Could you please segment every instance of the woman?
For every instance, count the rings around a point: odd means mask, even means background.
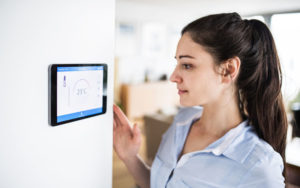
[[[211,15],[201,18],[189,24],[183,29],[181,38],[178,44],[176,54],[177,65],[170,79],[177,84],[178,92],[180,96],[180,103],[183,107],[175,118],[173,123],[163,137],[154,161],[150,170],[137,155],[141,140],[140,132],[135,124],[132,130],[125,115],[115,105],[114,110],[114,149],[132,174],[136,181],[142,188],[147,187],[157,188],[190,187],[196,188],[209,187],[256,187],[271,188],[284,187],[284,177],[283,173],[285,157],[285,144],[287,128],[287,122],[281,92],[281,72],[280,65],[272,35],[266,25],[257,20],[244,20],[236,13]]]

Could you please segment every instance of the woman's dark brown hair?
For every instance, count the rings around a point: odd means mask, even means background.
[[[282,78],[280,63],[274,41],[271,32],[265,24],[257,20],[243,20],[238,13],[226,13],[222,14],[210,15],[199,19],[187,25],[182,31],[182,35],[186,33],[190,34],[193,41],[203,46],[206,50],[212,54],[218,66],[230,58],[237,56],[241,61],[240,71],[236,81],[237,91],[237,95],[240,101],[240,109],[244,117],[248,118],[250,123],[254,128],[258,136],[267,142],[280,154],[285,162],[285,154],[287,127],[287,120],[281,92]]]

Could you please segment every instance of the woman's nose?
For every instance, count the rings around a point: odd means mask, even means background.
[[[180,75],[179,77],[176,67],[170,77],[170,81],[172,82],[179,83],[181,80]]]

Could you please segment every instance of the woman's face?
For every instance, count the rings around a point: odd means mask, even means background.
[[[216,102],[221,94],[222,90],[222,78],[221,74],[217,72],[212,55],[205,50],[202,46],[198,44],[193,41],[188,33],[185,33],[181,38],[178,43],[176,54],[177,65],[174,71],[171,76],[170,80],[177,84],[178,93],[180,96],[180,104],[184,106],[188,106],[205,105],[211,103]]]

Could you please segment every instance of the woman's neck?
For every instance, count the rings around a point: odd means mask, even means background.
[[[211,104],[203,105],[203,112],[201,118],[195,125],[201,127],[199,127],[201,131],[205,134],[208,134],[212,136],[219,137],[223,136],[227,132],[231,129],[239,125],[243,120],[239,107],[238,102],[234,97],[230,97],[232,98],[230,100],[216,101],[217,102]]]

